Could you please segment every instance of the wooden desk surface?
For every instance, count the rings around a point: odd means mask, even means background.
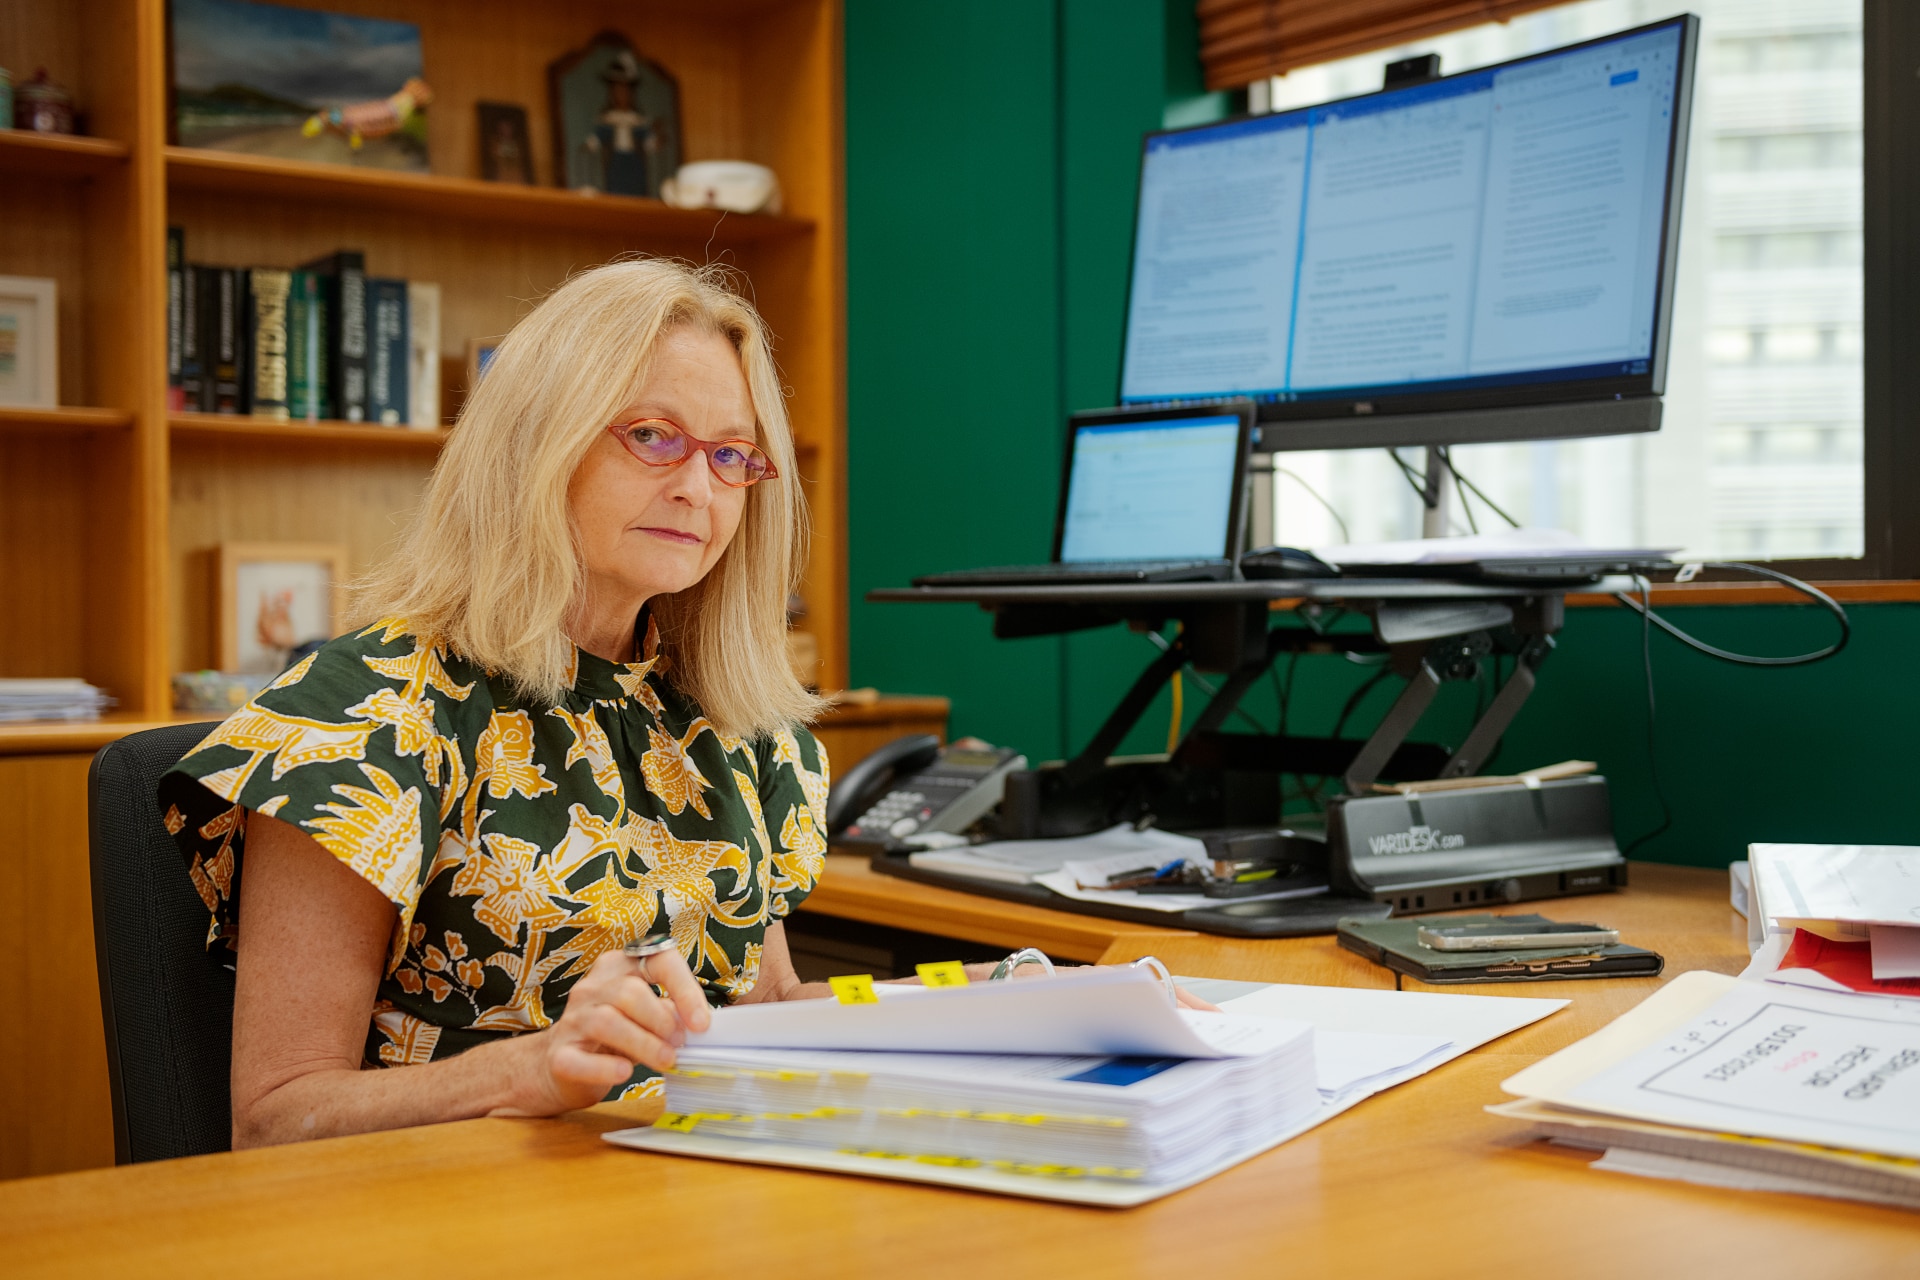
[[[669,1276],[756,1273],[777,1277],[902,1276],[1475,1276],[1511,1271],[1567,1276],[1912,1276],[1920,1273],[1920,1214],[1812,1198],[1714,1190],[1589,1171],[1590,1155],[1553,1148],[1481,1110],[1511,1073],[1598,1027],[1652,990],[1657,981],[1615,979],[1463,989],[1571,998],[1568,1009],[1365,1103],[1308,1134],[1190,1190],[1130,1211],[1065,1206],[875,1180],[645,1154],[606,1146],[596,1135],[648,1114],[608,1106],[550,1121],[476,1120],[288,1147],[0,1183],[0,1274],[337,1275],[368,1270],[522,1277],[597,1267]],[[1384,986],[1392,976],[1322,939],[1250,942],[1100,922],[1034,920],[1054,913],[976,899],[849,872],[820,906],[859,919],[891,892],[900,908],[893,922],[1000,943],[1032,928],[1088,951],[1107,927],[1109,959],[1151,949],[1180,973],[1260,980]],[[1669,957],[1669,975],[1695,966],[1733,972],[1745,961],[1743,925],[1726,905],[1723,874],[1636,864],[1630,892],[1550,904],[1552,915],[1603,920]]]

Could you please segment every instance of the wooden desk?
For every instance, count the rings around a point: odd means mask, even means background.
[[[1599,1026],[1658,985],[1650,979],[1486,986],[1489,993],[1568,996],[1570,1008],[1392,1091],[1198,1187],[1135,1210],[1096,1210],[872,1180],[645,1154],[608,1147],[596,1135],[647,1114],[608,1106],[550,1121],[483,1120],[121,1169],[88,1171],[0,1184],[0,1272],[11,1277],[58,1274],[335,1275],[371,1269],[523,1277],[598,1267],[666,1275],[762,1273],[785,1280],[819,1276],[1362,1276],[1475,1277],[1517,1269],[1559,1276],[1912,1276],[1920,1266],[1920,1214],[1804,1197],[1727,1192],[1589,1171],[1589,1156],[1530,1141],[1522,1128],[1483,1113],[1504,1077]],[[821,909],[862,919],[891,899],[914,925],[997,943],[1043,937],[1088,951],[1107,928],[1110,959],[1149,949],[1186,974],[1383,986],[1392,977],[1323,939],[1249,942],[1100,922],[1037,920],[1058,914],[859,875],[838,861],[815,899]],[[1553,915],[1600,918],[1685,967],[1735,970],[1745,959],[1742,924],[1725,903],[1723,874],[1637,865],[1629,893],[1552,904]]]

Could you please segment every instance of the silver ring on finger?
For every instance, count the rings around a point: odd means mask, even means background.
[[[647,978],[646,961],[653,956],[676,950],[676,945],[670,933],[663,932],[651,934],[637,940],[628,942],[623,949],[625,955],[638,961],[642,976]]]

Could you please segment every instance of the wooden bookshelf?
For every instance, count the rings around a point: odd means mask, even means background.
[[[110,139],[41,134],[18,129],[0,130],[0,174],[9,177],[48,177],[64,179],[88,179],[124,166],[131,152],[126,145]]]
[[[659,241],[696,241],[726,247],[810,233],[816,225],[811,219],[782,216],[729,214],[723,211],[679,209],[656,200],[449,177],[310,164],[190,148],[168,147],[165,152],[169,191],[215,193],[245,200],[300,200],[437,219],[452,218],[498,226],[633,235]]]
[[[126,430],[133,426],[133,415],[127,411],[95,407],[61,406],[49,409],[0,406],[0,432],[36,432],[79,433]]]
[[[255,441],[261,444],[310,446],[349,445],[385,450],[437,452],[451,433],[449,429],[393,427],[336,421],[285,421],[247,416],[192,413],[171,415],[168,422],[170,436],[175,440]]]

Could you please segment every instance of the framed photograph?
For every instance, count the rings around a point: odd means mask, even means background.
[[[481,177],[487,181],[533,185],[535,181],[529,138],[528,120],[525,108],[514,104],[479,102],[477,106]]]
[[[417,172],[428,172],[426,109],[433,96],[424,80],[419,26],[405,22],[236,0],[173,0],[169,6],[173,127],[178,144],[287,159]]]
[[[554,135],[556,183],[563,188],[659,198],[663,181],[674,175],[681,163],[678,82],[657,64],[639,55],[624,35],[604,30],[583,48],[563,56],[548,67]]]
[[[333,638],[343,615],[346,553],[340,545],[293,543],[221,543],[216,556],[216,628],[218,669],[228,673],[271,674],[282,670],[290,653],[305,643]]]
[[[52,278],[0,276],[0,405],[51,409],[58,405],[57,284]]]

